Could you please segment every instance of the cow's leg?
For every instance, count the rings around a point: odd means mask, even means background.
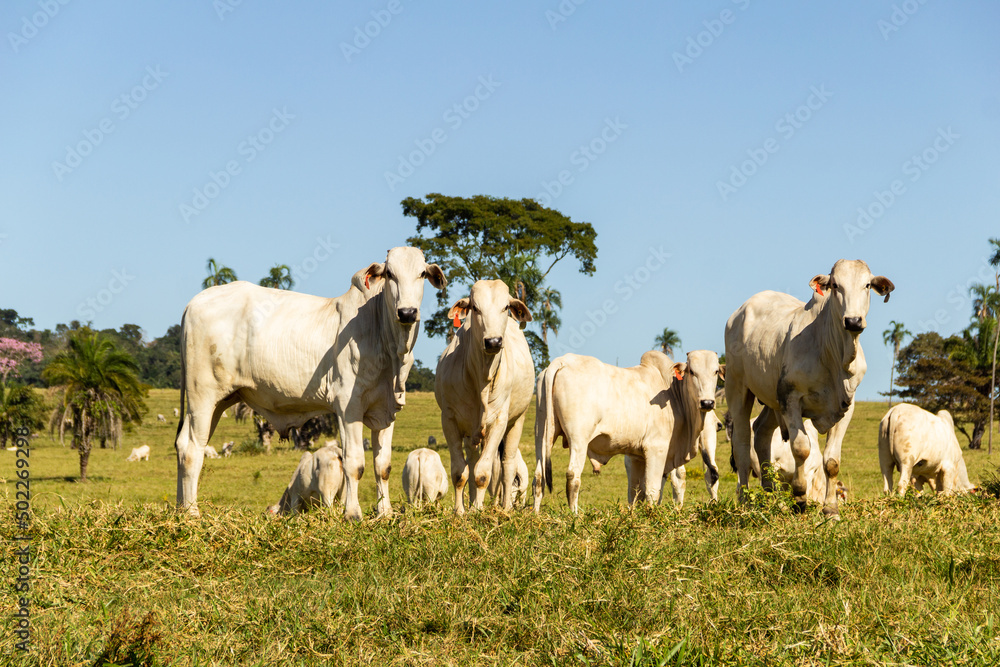
[[[221,410],[216,410],[216,402],[213,398],[203,399],[189,393],[188,410],[177,436],[175,445],[178,463],[177,484],[177,505],[179,510],[186,511],[191,515],[196,517],[200,516],[197,500],[198,483],[204,460],[204,449],[221,414]]]
[[[887,452],[883,454],[880,447],[880,468],[883,480],[883,493],[890,494],[893,487],[893,474],[895,467],[895,463],[891,455]]]
[[[639,456],[625,455],[628,490],[627,495],[629,505],[632,506],[638,501],[644,500],[646,496],[645,492],[644,483],[646,471],[646,463],[645,459]]]
[[[662,451],[656,451],[661,448],[647,448],[646,453],[646,468],[644,477],[645,483],[645,491],[646,501],[652,504],[659,504],[661,500],[663,473],[666,463],[666,444],[663,444]]]
[[[897,486],[897,492],[900,497],[905,496],[911,482],[912,472],[912,462],[906,461],[902,461],[900,465],[900,477]]]
[[[825,515],[839,517],[838,477],[840,468],[841,453],[843,440],[853,415],[854,409],[854,404],[853,400],[842,418],[832,426],[827,436],[826,446],[823,453],[824,461],[824,470],[827,480],[827,491],[823,511]]]
[[[470,504],[473,509],[479,510],[483,509],[483,503],[492,474],[495,460],[498,455],[499,445],[504,436],[504,432],[507,421],[507,412],[502,410],[484,429],[485,433],[482,439],[480,454],[478,459],[473,466],[473,482],[476,488],[476,496],[474,501],[470,499]]]
[[[771,446],[774,432],[778,425],[778,419],[776,413],[766,406],[758,417],[753,432],[753,448],[757,456],[762,488],[772,492],[774,479]]]
[[[718,490],[720,477],[716,461],[717,434],[713,432],[703,437],[703,442],[701,454],[705,468],[704,480],[711,502],[716,502],[718,499]]]
[[[469,469],[465,458],[463,438],[456,424],[449,419],[442,418],[442,429],[449,447],[450,457],[450,469],[455,496],[455,513],[461,515],[465,513],[464,496],[464,491],[469,475]]]
[[[387,428],[379,430],[372,430],[372,436],[371,443],[377,495],[377,515],[382,516],[390,516],[392,511],[389,493],[389,486],[388,482],[391,471],[391,446],[394,423],[390,423]]]
[[[522,414],[510,427],[505,437],[505,446],[502,464],[503,484],[501,488],[503,509],[508,512],[513,509],[515,476],[517,476],[519,445],[526,414]]]
[[[344,515],[347,520],[360,521],[363,517],[358,497],[360,481],[363,475],[365,465],[363,441],[363,425],[360,414],[347,413],[342,419],[338,412],[338,420],[340,424],[340,432],[343,437],[344,483]]]
[[[793,500],[799,511],[805,511],[808,500],[808,484],[806,464],[810,451],[811,444],[803,424],[801,409],[801,397],[793,391],[787,400],[784,411],[781,417],[788,429],[788,439],[793,457],[795,461],[795,472],[791,483]],[[765,462],[761,459],[762,480],[764,476],[764,466]]]
[[[754,397],[743,385],[740,378],[733,376],[727,377],[726,388],[726,395],[733,426],[733,432],[731,436],[731,444],[738,477],[738,490],[737,496],[740,501],[744,501],[744,492],[749,482],[751,466],[751,435],[750,420]]]
[[[683,506],[686,488],[686,468],[682,465],[672,470],[669,474],[672,493],[674,503],[679,508]]]
[[[567,499],[570,510],[575,514],[578,512],[578,502],[583,470],[587,461],[586,450],[586,444],[578,439],[570,440],[570,457],[566,475],[566,485]]]

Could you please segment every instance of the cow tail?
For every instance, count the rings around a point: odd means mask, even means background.
[[[538,408],[542,409],[544,418],[540,435],[536,440],[536,457],[542,464],[543,480],[551,494],[553,488],[551,455],[555,434],[555,420],[552,390],[555,376],[561,366],[558,361],[548,367],[544,373],[541,385],[541,392],[538,398]]]
[[[179,417],[176,435],[175,436],[175,450],[177,447],[177,442],[179,438],[185,421],[186,393],[186,372],[184,334],[184,324],[186,313],[186,308],[181,320],[181,335],[180,358],[181,363],[180,376],[180,400]]]

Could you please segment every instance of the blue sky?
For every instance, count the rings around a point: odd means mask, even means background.
[[[842,257],[859,258],[897,285],[889,304],[874,299],[863,339],[870,367],[858,397],[871,399],[888,385],[890,359],[880,334],[894,318],[912,330],[951,333],[965,326],[971,311],[966,285],[994,277],[984,264],[989,236],[1000,236],[1000,6],[996,2],[927,0],[768,4],[754,0],[656,3],[586,1],[435,3],[401,0],[352,3],[296,2],[94,3],[35,0],[0,4],[1,155],[0,261],[5,269],[0,306],[15,308],[42,328],[80,318],[102,328],[136,322],[150,339],[164,334],[199,288],[210,255],[255,282],[276,262],[299,266],[299,290],[332,297],[345,292],[352,274],[413,234],[415,220],[401,216],[401,199],[429,194],[535,197],[598,230],[597,273],[587,278],[565,261],[549,277],[564,296],[563,327],[554,347],[632,366],[665,325],[680,332],[684,349],[722,349],[725,319],[752,294],[769,288],[808,298],[808,281]],[[421,336],[416,356],[432,366],[445,341]],[[424,311],[434,308],[433,290],[426,289]]]

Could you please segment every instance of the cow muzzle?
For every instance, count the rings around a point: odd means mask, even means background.
[[[709,400],[700,400],[700,407],[702,411],[708,411],[714,409],[715,405],[715,400],[707,399]]]
[[[844,326],[847,331],[854,333],[859,333],[863,331],[865,327],[861,317],[844,317]]]
[[[397,317],[400,323],[405,324],[412,324],[416,322],[418,314],[418,310],[415,308],[399,308],[397,311]]]
[[[484,338],[484,351],[490,355],[495,355],[502,349],[503,343],[502,337]]]

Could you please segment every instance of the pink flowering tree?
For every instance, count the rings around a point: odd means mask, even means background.
[[[0,382],[6,386],[9,375],[19,376],[18,368],[27,361],[38,362],[42,360],[42,348],[40,344],[9,338],[0,338]]]
[[[42,347],[38,344],[7,338],[0,338],[0,446],[5,447],[9,439],[13,439],[16,427],[25,427],[34,432],[43,427],[44,400],[30,387],[17,383],[8,383],[8,378],[18,376],[20,366],[27,362],[40,362],[42,358]]]

